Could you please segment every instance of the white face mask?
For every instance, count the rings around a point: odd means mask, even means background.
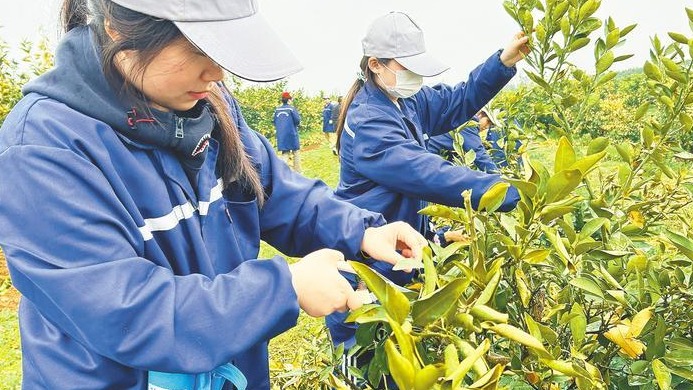
[[[423,77],[406,69],[393,71],[383,64],[384,67],[394,74],[396,79],[395,86],[391,87],[388,86],[383,83],[387,92],[392,96],[398,98],[408,98],[419,92],[423,84]]]

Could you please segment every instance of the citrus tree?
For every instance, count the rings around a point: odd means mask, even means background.
[[[638,136],[612,143],[608,137],[596,137],[583,144],[578,142],[604,89],[617,76],[611,65],[630,56],[617,53],[617,48],[635,26],[619,27],[611,17],[603,22],[593,16],[600,6],[599,0],[507,0],[503,6],[531,38],[532,51],[527,58],[527,75],[537,87],[525,88],[504,103],[502,114],[511,119],[522,106],[526,121],[511,121],[516,134],[534,134],[527,123],[543,123],[547,132],[561,136],[552,162],[546,164],[526,156],[506,172],[522,197],[514,213],[495,213],[510,184],[497,184],[483,195],[477,210],[472,210],[469,193],[463,193],[465,209],[432,205],[421,211],[439,224],[453,227],[446,248],[432,244],[425,254],[421,277],[408,286],[409,292],[400,291],[362,263],[352,265],[379,301],[352,313],[348,319],[360,323],[354,355],[369,350],[374,356],[368,365],[351,371],[375,388],[388,373],[400,389],[494,389],[504,385],[514,389],[559,389],[690,388],[693,377],[693,295],[691,275],[693,255],[691,154],[681,148],[682,135],[691,135],[693,98],[693,41],[690,33],[669,33],[670,43],[653,37],[651,56],[642,69],[644,95],[630,118]],[[581,70],[570,63],[572,53],[592,48],[595,57],[595,69]],[[343,378],[332,377],[333,387],[355,387]],[[693,10],[686,9],[690,21],[693,32]],[[544,98],[536,100],[536,88]]]

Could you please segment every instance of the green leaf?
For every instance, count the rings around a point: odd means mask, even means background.
[[[379,322],[387,322],[387,315],[384,308],[382,306],[369,304],[370,305],[365,305],[358,309],[351,311],[348,316],[346,320],[348,322],[364,323]]]
[[[581,183],[582,177],[582,172],[578,169],[573,169],[569,170],[564,170],[557,173],[549,179],[547,184],[546,201],[548,204],[562,199],[569,195]]]
[[[674,157],[685,160],[693,160],[693,153],[687,152],[680,152],[675,154],[674,153]]]
[[[436,268],[432,258],[431,248],[427,246],[423,248],[424,277],[424,285],[422,293],[422,297],[426,297],[434,292],[438,281],[438,276]]]
[[[641,119],[647,112],[649,110],[650,104],[649,102],[645,102],[639,106],[636,112],[635,116],[635,120],[637,121]]]
[[[414,384],[415,374],[414,367],[411,362],[406,359],[400,354],[395,345],[389,338],[385,342],[384,347],[387,357],[388,368],[395,382],[400,389],[411,389]]]
[[[600,2],[599,2],[595,0],[587,0],[580,8],[578,14],[578,19],[581,20],[586,18],[590,16],[599,8]]]
[[[596,250],[591,252],[591,253],[595,258],[604,259],[613,259],[621,257],[632,254],[633,253],[629,251],[609,250]]]
[[[530,79],[544,89],[544,90],[549,91],[551,90],[551,86],[537,74],[527,70],[525,70],[525,72]]]
[[[595,164],[601,160],[606,154],[606,151],[602,151],[602,152],[591,154],[577,161],[572,165],[568,168],[569,170],[578,169],[581,173],[584,176],[591,171]]]
[[[626,54],[628,55],[623,55],[617,56],[614,60],[614,62],[620,62],[629,59],[635,55],[631,54]]]
[[[647,77],[651,79],[659,82],[663,81],[663,77],[661,72],[658,66],[654,65],[651,61],[646,61],[643,68],[644,72]]]
[[[598,153],[603,151],[609,146],[610,142],[606,137],[598,137],[590,141],[590,142],[587,149],[587,154],[590,155]]]
[[[399,323],[402,324],[408,316],[410,309],[409,301],[405,295],[386,282],[381,275],[374,271],[364,264],[354,261],[349,261],[349,263],[354,269],[358,275],[366,284],[372,293],[377,297],[381,304],[385,309],[389,316]]]
[[[522,258],[523,261],[529,264],[542,264],[550,254],[552,252],[547,249],[536,249],[538,250],[533,250],[525,254]]]
[[[486,321],[490,321],[496,323],[507,323],[509,317],[507,313],[502,313],[492,308],[482,304],[475,304],[470,310],[470,314],[481,322]]]
[[[597,74],[600,74],[604,72],[610,68],[614,62],[615,57],[613,51],[609,50],[604,55],[600,57],[596,64],[596,70]]]
[[[628,143],[624,143],[626,144],[618,144],[614,145],[617,151],[621,157],[626,163],[631,164],[633,160],[633,154],[634,152],[632,146]]]
[[[475,382],[468,387],[471,389],[493,389],[497,388],[497,384],[500,378],[504,371],[505,366],[501,364],[497,364],[493,369],[488,371]]]
[[[444,351],[445,372],[445,376],[450,376],[459,364],[459,359],[457,349],[453,343],[447,345]]]
[[[579,38],[572,42],[568,48],[569,51],[572,52],[578,51],[580,49],[586,46],[590,41],[590,39],[586,37],[581,37],[583,38]]]
[[[688,38],[684,35],[679,33],[673,32],[668,32],[669,37],[673,40],[679,43],[686,45],[688,44]]]
[[[543,208],[539,215],[541,222],[547,224],[552,221],[563,216],[564,215],[573,212],[576,208],[573,206],[548,206]]]
[[[552,245],[560,259],[567,268],[570,261],[570,256],[566,249],[562,239],[557,229],[548,227],[546,226],[542,226],[542,229],[546,235],[546,237]]]
[[[643,127],[641,136],[643,144],[646,148],[651,148],[654,142],[654,136],[655,138],[654,129],[650,126],[647,125]]]
[[[578,236],[578,240],[581,241],[586,238],[590,237],[609,221],[609,220],[605,218],[597,217],[586,222],[583,226]]]
[[[510,186],[510,184],[504,181],[502,181],[493,184],[482,196],[479,202],[478,209],[479,211],[483,211],[494,212],[502,205],[506,195],[507,191]]]
[[[621,29],[615,28],[608,33],[605,41],[607,49],[610,49],[614,47],[618,42],[620,38],[620,30]]]
[[[579,278],[572,279],[569,283],[574,286],[581,289],[590,294],[604,299],[604,296],[602,290],[596,283],[589,279],[582,277],[577,277]]]
[[[521,180],[511,179],[506,180],[517,189],[521,193],[527,197],[531,199],[536,195],[538,189],[536,184],[529,182]]]
[[[424,327],[429,325],[446,315],[452,308],[456,307],[458,299],[470,284],[470,279],[466,278],[459,278],[450,282],[427,298],[420,300],[414,302],[412,306],[412,318],[415,325]]]
[[[561,137],[558,142],[558,146],[557,151],[555,155],[555,162],[554,173],[557,173],[566,169],[572,165],[575,162],[576,158],[575,152],[569,140],[565,137]]]
[[[457,367],[452,374],[447,376],[446,379],[452,381],[451,389],[458,389],[466,375],[473,366],[475,361],[479,359],[489,350],[490,346],[490,342],[488,339],[484,339],[484,341],[475,349],[474,353],[464,358]],[[403,386],[399,388],[404,389]]]
[[[542,343],[533,336],[522,330],[514,326],[507,324],[496,324],[487,328],[506,338],[514,341],[526,346],[536,353],[540,358],[553,359],[553,357],[545,348]]]
[[[693,240],[686,237],[673,232],[668,229],[665,234],[672,244],[677,247],[681,253],[693,261]]]
[[[455,221],[466,221],[466,218],[462,218],[462,216],[456,212],[453,208],[447,206],[435,204],[431,204],[420,210],[418,213],[424,215],[442,218]]]
[[[436,364],[434,365],[427,365],[417,372],[416,371],[414,382],[414,390],[428,390],[432,389],[439,378],[445,376],[445,366],[442,364]]]
[[[652,360],[652,369],[656,379],[658,385],[661,390],[671,390],[671,383],[672,379],[671,374],[668,369],[666,365],[659,359]]]
[[[583,368],[581,371],[580,367],[575,364],[574,363],[562,360],[545,359],[541,359],[541,363],[556,371],[571,377],[590,379],[589,373],[585,374]]]
[[[693,118],[685,112],[681,112],[679,116],[679,119],[685,131],[690,131],[693,127]]]
[[[572,335],[573,343],[577,348],[581,347],[585,339],[587,320],[582,307],[578,303],[574,303],[572,307],[571,312],[574,316],[570,319],[569,325]]]
[[[622,38],[626,36],[629,33],[637,26],[637,24],[633,24],[621,29],[620,33],[620,37]]]
[[[485,304],[489,302],[494,296],[497,287],[501,279],[502,274],[503,273],[499,270],[494,273],[482,292],[476,301],[476,304]]]
[[[601,86],[607,83],[615,78],[618,74],[618,72],[614,71],[610,71],[601,75],[598,79],[597,86]]]
[[[602,276],[606,282],[610,284],[613,288],[620,290],[623,290],[623,288],[618,282],[604,266],[604,265],[600,263],[599,266],[599,271]]]

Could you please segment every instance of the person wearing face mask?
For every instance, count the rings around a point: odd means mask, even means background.
[[[505,49],[493,53],[486,61],[471,72],[467,81],[452,85],[423,86],[423,77],[437,76],[449,68],[427,52],[422,30],[407,14],[392,12],[374,20],[362,41],[363,55],[360,64],[360,76],[342,102],[347,108],[340,117],[337,126],[338,147],[340,156],[340,179],[335,193],[337,197],[364,208],[382,213],[388,221],[405,221],[430,238],[427,219],[418,213],[428,202],[463,207],[462,191],[471,190],[472,206],[476,208],[483,194],[496,183],[503,181],[501,176],[454,165],[440,156],[426,150],[429,137],[451,131],[466,122],[497,94],[516,73],[515,65],[529,50],[525,34],[517,33]],[[345,315],[333,313],[326,320],[334,344],[344,343],[347,351],[354,345],[355,324],[344,323]],[[399,285],[404,285],[412,279],[413,273],[392,270],[391,265],[376,261],[371,267]],[[519,200],[518,190],[511,185],[499,210],[511,211]]]

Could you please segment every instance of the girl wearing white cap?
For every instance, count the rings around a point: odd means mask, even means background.
[[[55,68],[24,87],[25,96],[5,120],[0,132],[0,244],[8,262],[13,284],[23,295],[19,316],[23,352],[23,389],[165,389],[220,388],[227,377],[237,389],[269,389],[267,340],[295,325],[300,307],[313,317],[360,306],[359,297],[337,271],[339,262],[363,253],[395,263],[405,257],[420,257],[424,238],[405,223],[386,224],[380,215],[332,198],[328,186],[293,173],[274,153],[269,142],[248,127],[235,100],[222,85],[223,67],[241,77],[259,81],[277,80],[299,70],[300,66],[257,11],[256,0],[67,0],[64,5],[65,35],[57,50]],[[290,256],[306,256],[290,266],[281,258],[257,260],[261,238]],[[402,245],[408,249],[400,254],[394,249]]]
[[[476,208],[482,195],[494,184],[503,180],[499,175],[486,173],[454,165],[438,155],[428,152],[426,148],[429,137],[451,131],[466,122],[498,92],[516,73],[515,65],[528,51],[528,38],[519,33],[504,50],[496,52],[470,74],[468,80],[455,85],[422,86],[424,77],[437,75],[449,69],[426,51],[423,33],[417,24],[405,13],[393,12],[374,20],[362,41],[363,55],[360,65],[362,76],[355,83],[344,100],[347,109],[343,110],[337,125],[341,170],[336,195],[360,207],[379,212],[389,221],[405,221],[424,233],[428,233],[426,219],[417,212],[429,202],[463,207],[462,191],[472,190],[472,205]],[[326,320],[335,344],[345,343],[348,350],[354,343],[355,324],[344,324],[345,315],[332,314]],[[373,268],[402,286],[412,279],[412,273],[392,271],[392,265],[377,261]],[[500,210],[508,211],[514,208],[520,197],[515,187],[510,187]]]

